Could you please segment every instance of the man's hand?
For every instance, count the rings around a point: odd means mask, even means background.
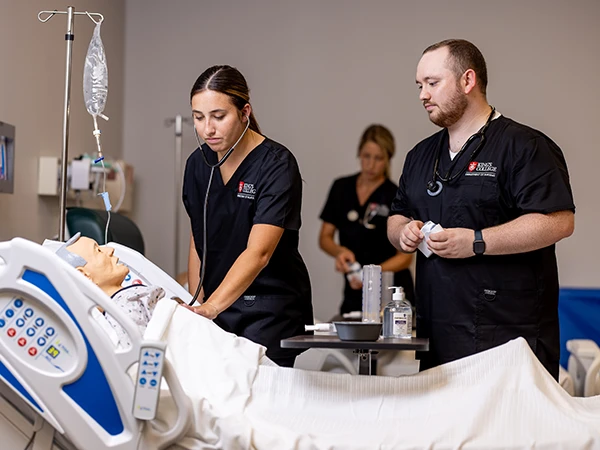
[[[427,243],[428,247],[437,255],[444,258],[466,258],[474,256],[473,248],[474,230],[463,228],[450,228],[439,232],[430,234]]]
[[[401,250],[407,253],[411,253],[417,250],[418,245],[420,244],[424,237],[423,233],[420,231],[423,226],[423,221],[413,220],[406,224],[403,228],[399,239],[400,243]]]

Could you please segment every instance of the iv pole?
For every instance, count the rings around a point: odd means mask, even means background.
[[[101,23],[104,19],[103,15],[98,13],[80,12],[75,12],[74,7],[69,6],[66,11],[40,11],[38,14],[38,20],[43,23],[47,22],[56,14],[67,14],[67,32],[65,36],[66,44],[65,94],[64,101],[63,130],[61,170],[61,182],[59,212],[59,228],[58,237],[59,241],[64,241],[66,212],[67,176],[67,165],[69,141],[70,98],[71,90],[72,52],[72,48],[74,37],[73,31],[75,15],[86,15],[96,24]],[[98,23],[92,16],[100,17]],[[49,15],[45,18],[41,18],[45,14]]]
[[[175,272],[174,276],[176,277],[179,272],[179,212],[181,200],[181,182],[182,176],[180,172],[181,170],[182,135],[182,127],[183,123],[189,124],[193,123],[189,117],[184,118],[178,114],[173,118],[165,119],[165,126],[169,127],[174,124],[175,140],[175,221],[175,227],[174,264]]]

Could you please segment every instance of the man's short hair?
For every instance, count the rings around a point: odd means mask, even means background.
[[[439,42],[428,47],[422,52],[424,54],[447,46],[449,54],[449,66],[458,79],[470,68],[475,72],[477,79],[477,84],[483,95],[486,95],[487,84],[488,82],[486,62],[481,52],[475,45],[468,41],[460,39],[448,39]]]

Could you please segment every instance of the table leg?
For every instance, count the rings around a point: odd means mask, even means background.
[[[367,349],[357,349],[353,352],[358,354],[358,373],[361,375],[371,375],[371,351]]]
[[[371,350],[370,352],[371,356],[371,365],[370,363],[371,371],[371,375],[377,375],[378,358],[377,356],[379,352]]]

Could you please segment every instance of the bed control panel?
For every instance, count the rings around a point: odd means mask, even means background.
[[[141,348],[138,365],[137,378],[134,397],[133,414],[137,419],[146,420],[150,420],[154,419],[157,411],[166,347],[166,343],[158,341],[154,342],[145,341]]]
[[[43,372],[50,373],[62,373],[70,371],[76,364],[75,346],[71,335],[54,314],[37,300],[30,300],[21,295],[17,296],[3,293],[0,296],[0,342],[14,353],[19,359]]]

